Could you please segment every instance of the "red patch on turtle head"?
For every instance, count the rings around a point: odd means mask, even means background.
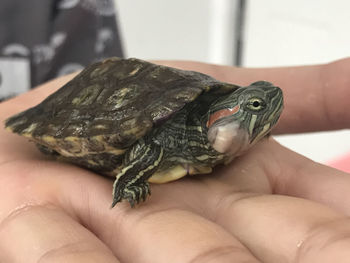
[[[239,111],[240,107],[241,106],[237,105],[233,108],[229,108],[220,110],[210,115],[209,120],[207,122],[206,126],[209,128],[213,123],[222,118],[228,116],[236,114]]]

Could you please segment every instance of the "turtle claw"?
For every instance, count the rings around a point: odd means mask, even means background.
[[[139,204],[141,201],[145,201],[146,200],[148,195],[150,195],[150,188],[148,183],[146,182],[137,185],[129,187],[128,188],[125,192],[127,193],[124,199],[126,199],[129,201],[130,205],[132,208],[135,207],[135,204]]]
[[[150,196],[151,194],[150,188],[148,184],[147,182],[147,184],[146,191],[143,191],[142,200],[145,202],[147,198],[147,196]]]
[[[147,196],[151,194],[149,184],[146,182],[143,183],[136,187],[135,191],[137,194],[137,203],[140,203],[140,201],[146,201],[147,197]]]
[[[134,208],[135,206],[135,200],[133,198],[129,198],[127,199],[129,203],[131,208]]]
[[[117,201],[114,199],[110,207],[110,209],[114,208],[115,205],[119,202],[121,201]]]
[[[115,205],[123,200],[127,200],[132,208],[134,208],[137,203],[138,205],[141,201],[145,201],[147,198],[147,196],[151,194],[150,189],[148,182],[144,182],[138,185],[134,185],[123,188],[125,189],[120,189],[120,187],[116,186],[114,190],[113,202],[112,203],[111,207],[112,209]]]

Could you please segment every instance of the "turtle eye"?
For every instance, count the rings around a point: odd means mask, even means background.
[[[266,106],[266,104],[262,99],[258,98],[251,98],[247,103],[247,107],[251,110],[255,111],[259,111],[265,108]]]

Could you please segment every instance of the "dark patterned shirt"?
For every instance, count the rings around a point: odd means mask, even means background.
[[[6,0],[0,0],[0,100],[16,95],[53,78],[79,70],[93,62],[107,57],[123,55],[116,20],[115,8],[113,0]]]

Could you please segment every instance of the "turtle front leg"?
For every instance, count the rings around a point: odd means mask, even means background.
[[[145,201],[148,195],[150,195],[150,188],[147,179],[158,169],[163,157],[163,148],[153,143],[147,144],[141,139],[136,145],[126,152],[124,162],[123,169],[116,175],[116,179],[113,186],[113,200],[112,207],[123,200],[128,200],[132,208],[133,207],[142,200]]]

